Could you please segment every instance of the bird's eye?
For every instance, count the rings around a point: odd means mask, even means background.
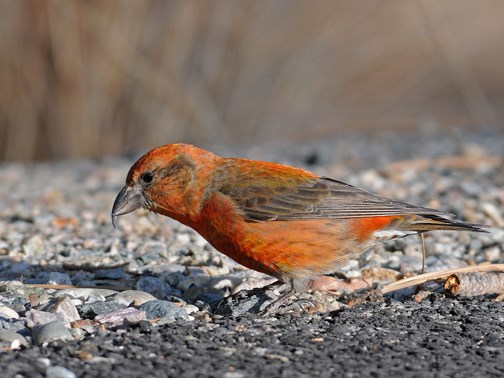
[[[145,172],[141,177],[142,182],[146,184],[150,184],[152,182],[153,178],[153,173],[151,172]]]

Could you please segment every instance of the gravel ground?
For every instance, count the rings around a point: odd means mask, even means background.
[[[12,163],[0,165],[0,282],[0,366],[4,377],[145,376],[320,376],[503,376],[504,354],[503,304],[492,296],[453,299],[436,281],[421,285],[422,296],[413,287],[383,297],[376,291],[330,296],[317,293],[299,296],[317,303],[316,311],[303,312],[295,304],[276,317],[260,317],[254,314],[255,305],[268,299],[264,289],[251,289],[273,282],[269,277],[246,269],[212,249],[199,235],[171,220],[141,211],[120,218],[117,231],[110,224],[110,207],[134,158],[112,158],[99,161],[71,161],[25,165]],[[490,234],[437,232],[427,235],[427,271],[459,267],[483,262],[504,263],[504,167],[501,156],[504,149],[504,135],[492,131],[457,135],[438,134],[386,136],[376,139],[351,137],[299,147],[267,146],[239,152],[217,147],[212,150],[224,155],[240,155],[288,163],[338,178],[388,197],[446,210],[467,221],[493,225]],[[421,264],[421,251],[418,238],[411,237],[378,245],[341,269],[339,277],[367,277],[380,286],[419,271]],[[421,160],[417,159],[452,154],[456,159]],[[46,284],[74,285],[79,287],[47,289]],[[414,157],[418,160],[400,164],[389,163]]]

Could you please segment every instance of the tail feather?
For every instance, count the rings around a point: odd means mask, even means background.
[[[427,215],[420,215],[413,221],[403,225],[402,229],[410,231],[425,232],[435,230],[446,230],[463,231],[461,230],[476,232],[488,232],[485,228],[491,227],[487,225],[468,223],[453,220],[436,215],[425,214]]]

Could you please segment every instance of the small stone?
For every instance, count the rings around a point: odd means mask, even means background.
[[[18,333],[5,329],[0,329],[0,342],[7,342],[11,343],[11,349],[18,349],[22,346],[25,347],[29,345],[29,344],[25,337],[24,337]]]
[[[495,261],[501,259],[503,255],[499,246],[494,246],[484,250],[484,255],[486,260],[489,261]]]
[[[239,372],[226,372],[225,374],[224,372],[223,378],[243,378],[247,376],[245,373]]]
[[[54,313],[46,312],[32,309],[26,313],[27,322],[27,326],[31,328],[38,326],[45,325],[55,321],[58,321],[62,323],[65,321],[64,315],[60,313]]]
[[[30,266],[31,265],[25,262],[18,262],[20,263],[16,263],[12,264],[9,270],[10,273],[18,274],[22,274],[30,270]]]
[[[50,272],[47,279],[47,284],[58,285],[71,285],[73,284],[69,275],[65,273],[55,272]]]
[[[0,306],[0,317],[2,317],[6,319],[19,319],[19,314],[8,306]]]
[[[289,362],[289,358],[285,356],[277,354],[266,354],[263,356],[267,359],[272,360],[278,360],[285,363]],[[315,341],[315,339],[312,339],[312,341]]]
[[[78,328],[83,330],[87,332],[88,333],[93,333],[95,330],[93,321],[89,319],[82,319],[74,322],[71,325],[73,329]]]
[[[99,323],[103,324],[116,325],[123,324],[124,320],[126,320],[131,323],[137,323],[142,320],[146,320],[146,314],[144,311],[133,308],[124,308],[112,312],[106,313],[101,314],[96,316],[94,320]]]
[[[166,244],[161,242],[155,241],[151,241],[144,244],[140,249],[139,253],[140,257],[144,264],[146,264],[157,261],[165,255],[167,250]]]
[[[416,257],[422,256],[422,249],[421,244],[411,244],[413,245],[409,245],[404,248],[404,252],[405,256],[408,256],[418,258]]]
[[[176,237],[177,241],[181,244],[189,244],[191,240],[190,239],[190,235],[187,233],[180,233],[176,235]]]
[[[112,279],[116,280],[126,278],[128,275],[124,272],[124,268],[119,268],[115,269],[105,269],[99,270],[94,273],[94,278],[97,279]]]
[[[167,283],[156,277],[148,276],[144,276],[138,281],[136,285],[136,289],[142,291],[152,294],[155,298],[165,298],[166,296],[171,294],[172,290],[171,286]]]
[[[89,296],[85,302],[86,304],[102,302],[106,301],[107,299],[105,296],[97,292],[92,292]]]
[[[146,302],[139,307],[140,310],[145,311],[148,320],[149,319],[166,318],[174,321],[178,319],[185,320],[189,320],[188,313],[172,302],[160,300],[155,300]]]
[[[74,339],[70,331],[63,322],[56,320],[41,326],[37,326],[33,331],[33,340],[34,344],[38,345],[42,345],[53,341],[60,340],[65,341]]]
[[[36,360],[37,367],[38,366],[42,368],[46,368],[50,366],[51,366],[51,362],[49,358],[41,357]]]
[[[472,251],[477,252],[481,250],[483,246],[483,244],[481,240],[477,239],[471,239],[470,243],[469,244],[469,250]]]
[[[190,315],[191,314],[195,313],[199,311],[199,308],[197,306],[188,304],[181,307],[186,313]]]
[[[143,216],[136,219],[133,228],[136,234],[151,234],[155,232],[156,228],[153,224],[147,217]]]
[[[372,279],[375,281],[383,281],[394,282],[400,279],[402,275],[398,271],[390,269],[378,267],[367,269],[361,271],[362,278],[367,279]]]
[[[58,228],[72,227],[77,225],[79,221],[78,220],[77,218],[73,217],[58,217],[53,219],[51,223],[53,227]]]
[[[85,336],[85,331],[83,328],[79,327],[74,327],[72,328],[71,329],[72,337],[76,340],[83,340]]]
[[[504,227],[504,218],[499,210],[494,204],[488,202],[481,204],[483,212],[489,217],[490,217],[496,227],[500,227],[500,228]]]
[[[74,288],[70,289],[65,289],[57,291],[54,295],[54,297],[58,297],[63,295],[67,295],[71,297],[80,299],[81,300],[86,301],[92,296],[101,296],[105,298],[109,296],[117,294],[117,291],[105,289],[96,288]]]
[[[208,282],[208,286],[213,287],[213,288],[222,290],[225,289],[230,289],[230,290],[236,287],[237,285],[238,284],[228,277],[214,277]]]
[[[61,297],[55,298],[54,303],[50,306],[48,311],[52,313],[58,313],[63,315],[64,321],[66,323],[70,323],[80,319],[80,316],[75,305],[72,302],[69,296],[59,296]]]
[[[106,313],[114,312],[114,311],[126,308],[129,306],[117,301],[107,301],[105,302],[96,302],[80,306],[80,313],[84,316],[94,317],[94,316]]]
[[[56,366],[51,366],[46,369],[46,378],[75,378],[76,374],[73,372],[61,366],[54,365]]]
[[[127,306],[133,305],[135,307],[141,306],[143,303],[157,299],[153,295],[143,291],[137,290],[126,290],[119,293],[114,296],[114,301],[124,304]]]
[[[196,276],[190,276],[180,281],[177,285],[177,289],[182,290],[183,292],[187,291],[190,287],[195,286],[206,286],[206,284],[210,281],[211,277],[199,275],[198,276],[194,275]]]
[[[220,301],[224,298],[224,292],[220,290],[209,287],[203,286],[193,286],[183,293],[183,299],[190,303],[194,303],[197,301],[201,301],[205,303],[212,303]]]
[[[222,278],[230,273],[230,269],[229,266],[225,265],[223,266],[205,266],[203,267],[203,271],[209,276],[215,279],[220,278]]]
[[[27,326],[26,321],[26,319],[22,318],[21,318],[17,320],[13,319],[8,320],[2,319],[0,317],[0,329],[6,329],[20,334],[24,336],[30,335],[31,331]]]
[[[0,292],[4,292],[6,296],[20,296],[27,299],[31,301],[36,299],[38,303],[45,303],[48,299],[48,295],[45,290],[40,288],[32,287],[25,285],[18,281],[11,281],[0,287]]]
[[[34,257],[46,253],[46,246],[43,237],[39,234],[35,234],[25,238],[22,242],[21,246],[23,251],[26,255],[26,257]]]
[[[469,196],[477,198],[479,194],[483,192],[482,188],[481,187],[479,183],[468,181],[464,181],[460,183],[460,188]]]
[[[82,285],[81,282],[85,282],[88,281],[89,283],[90,279],[95,275],[92,273],[81,270],[72,275],[72,282],[77,285]]]

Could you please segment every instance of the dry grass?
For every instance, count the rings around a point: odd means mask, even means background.
[[[240,143],[251,143],[274,138],[296,140],[327,135],[348,129],[403,128],[421,125],[426,119],[441,125],[467,123],[475,124],[498,123],[504,118],[501,103],[504,84],[503,22],[504,4],[501,0],[429,0],[409,2],[399,0],[325,1],[264,0],[246,1],[208,0],[140,1],[2,0],[0,7],[0,160],[29,160],[45,158],[90,157],[141,149],[173,141]]]

